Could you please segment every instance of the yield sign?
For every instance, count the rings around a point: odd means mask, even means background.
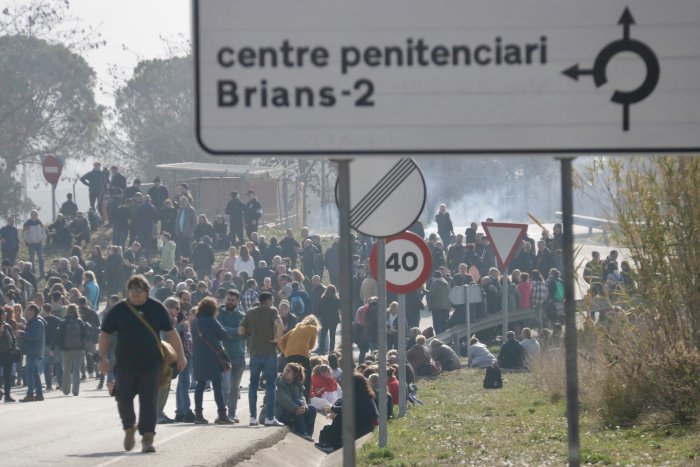
[[[520,246],[528,228],[528,224],[482,222],[482,225],[493,249],[495,253],[500,269],[504,271]]]

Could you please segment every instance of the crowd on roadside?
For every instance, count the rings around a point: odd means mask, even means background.
[[[217,407],[216,424],[238,423],[237,406],[244,369],[251,371],[249,398],[251,425],[290,425],[302,436],[311,440],[316,413],[332,420],[319,436],[319,447],[327,451],[340,447],[342,401],[340,355],[335,338],[340,319],[340,261],[338,237],[324,253],[321,237],[302,227],[298,241],[290,228],[282,239],[266,238],[257,231],[262,209],[251,191],[246,205],[234,190],[227,208],[228,226],[220,215],[214,224],[195,212],[186,184],[179,185],[175,203],[157,178],[145,195],[137,179],[127,188],[125,179],[114,166],[110,176],[97,165],[84,178],[90,189],[90,210],[105,202],[113,236],[105,254],[98,244],[82,255],[91,235],[65,238],[66,257],[55,258],[44,271],[43,244],[56,241],[56,227],[45,230],[35,210],[23,225],[21,235],[27,246],[28,261],[17,261],[20,233],[11,218],[0,231],[2,241],[0,365],[3,376],[5,402],[13,402],[11,388],[27,385],[23,402],[42,401],[44,392],[61,389],[65,395],[79,396],[81,381],[97,377],[99,389],[113,390],[119,379],[117,361],[131,359],[119,347],[119,336],[98,352],[99,338],[118,329],[108,318],[113,307],[122,310],[133,293],[147,294],[143,301],[168,313],[159,331],[176,332],[186,364],[180,370],[176,390],[176,410],[174,419],[163,413],[171,386],[159,388],[153,423],[187,422],[206,425],[201,398],[207,387],[213,389]],[[415,378],[460,368],[459,354],[434,336],[463,321],[465,308],[449,303],[450,288],[474,283],[485,300],[471,310],[475,317],[500,311],[503,281],[487,238],[473,222],[463,235],[455,232],[444,204],[436,217],[438,232],[426,236],[434,271],[425,286],[406,295],[407,337],[398,336],[398,304],[389,293],[386,328],[389,354],[377,356],[378,324],[377,284],[369,272],[368,261],[373,242],[368,236],[352,236],[352,287],[354,334],[360,354],[354,376],[359,437],[377,424],[376,390],[379,358],[386,358],[390,409],[398,403],[397,350],[402,344],[408,349],[407,387],[411,402],[417,403]],[[560,225],[555,225],[552,236],[545,235],[537,242],[526,236],[509,269],[508,302],[511,308],[543,307],[552,331],[540,329],[540,339],[554,341],[562,334],[552,305],[563,300]],[[465,352],[471,367],[525,368],[540,348],[530,328],[518,328],[519,339],[509,332],[497,358],[474,336]],[[624,260],[618,282],[615,250],[603,262],[595,252],[583,275],[594,293],[607,294],[622,287],[633,288],[633,277]],[[91,227],[88,219],[68,204],[60,208],[65,219]],[[429,330],[420,328],[421,311],[428,308],[434,324]],[[257,417],[257,391],[262,383],[265,388],[265,409]],[[134,421],[126,421],[125,447],[133,447]],[[410,230],[425,239],[424,229],[418,221]],[[214,251],[228,249],[228,255],[218,262]],[[143,449],[152,450],[152,435]],[[194,410],[189,396],[194,389]],[[139,427],[142,434],[154,431]]]

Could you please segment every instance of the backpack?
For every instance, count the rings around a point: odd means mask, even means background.
[[[487,367],[485,373],[485,377],[483,383],[483,387],[486,389],[495,389],[502,388],[503,384],[502,375],[500,370],[494,363],[494,365]]]
[[[565,296],[565,290],[563,281],[559,280],[556,280],[555,285],[554,300],[558,302],[562,302],[564,300]]]
[[[10,328],[8,324],[3,324],[0,328],[0,352],[3,353],[9,352],[13,347],[13,341]]]
[[[305,305],[303,300],[300,295],[293,295],[290,299],[290,307],[293,314],[300,318],[304,316],[305,312]]]
[[[63,343],[64,349],[69,350],[83,349],[82,328],[77,319],[67,319],[65,322],[64,338]]]

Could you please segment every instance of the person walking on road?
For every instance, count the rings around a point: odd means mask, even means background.
[[[215,424],[230,424],[234,423],[227,416],[222,390],[222,369],[220,361],[228,360],[221,341],[231,337],[216,319],[218,311],[216,301],[211,298],[204,298],[197,307],[196,317],[192,323],[194,371],[194,377],[197,382],[195,393],[195,424],[209,424],[203,415],[203,395],[207,381],[211,381],[218,414]]]
[[[26,369],[27,391],[25,398],[19,400],[21,402],[44,401],[40,374],[43,370],[43,359],[45,343],[45,329],[46,323],[40,315],[40,311],[38,306],[33,304],[28,305],[25,311],[25,316],[27,322],[22,341],[23,343],[23,351],[27,357],[26,364]]]
[[[110,368],[107,357],[112,333],[118,332],[116,351],[116,385],[115,392],[119,413],[125,433],[124,440],[124,449],[130,451],[135,446],[136,418],[133,399],[138,394],[140,407],[138,430],[142,437],[142,452],[156,452],[153,445],[157,413],[157,394],[161,367],[163,363],[158,332],[162,330],[177,354],[177,368],[180,372],[187,364],[180,337],[172,325],[166,309],[160,302],[149,298],[149,285],[144,276],[134,275],[126,282],[127,298],[113,307],[102,324],[99,342],[100,368],[103,374],[107,374]]]
[[[238,329],[239,336],[249,336],[250,370],[249,396],[250,420],[250,426],[258,425],[257,416],[257,390],[260,379],[260,372],[264,371],[265,383],[265,405],[266,411],[265,426],[284,426],[275,417],[275,382],[277,375],[277,344],[283,333],[283,323],[277,308],[272,306],[273,296],[270,292],[262,292],[259,296],[260,305],[249,310]]]
[[[56,338],[52,346],[52,353],[58,346],[63,362],[63,372],[61,384],[61,389],[66,396],[72,392],[73,396],[78,396],[80,384],[80,368],[84,353],[84,343],[88,336],[84,321],[79,316],[78,308],[74,303],[67,306],[65,318],[62,322],[58,330]]]

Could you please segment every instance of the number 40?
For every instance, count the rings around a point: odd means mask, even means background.
[[[389,257],[386,262],[386,268],[391,269],[397,272],[403,268],[405,270],[410,272],[415,270],[418,266],[418,258],[416,254],[412,252],[406,252],[399,259],[399,253],[392,253]]]

